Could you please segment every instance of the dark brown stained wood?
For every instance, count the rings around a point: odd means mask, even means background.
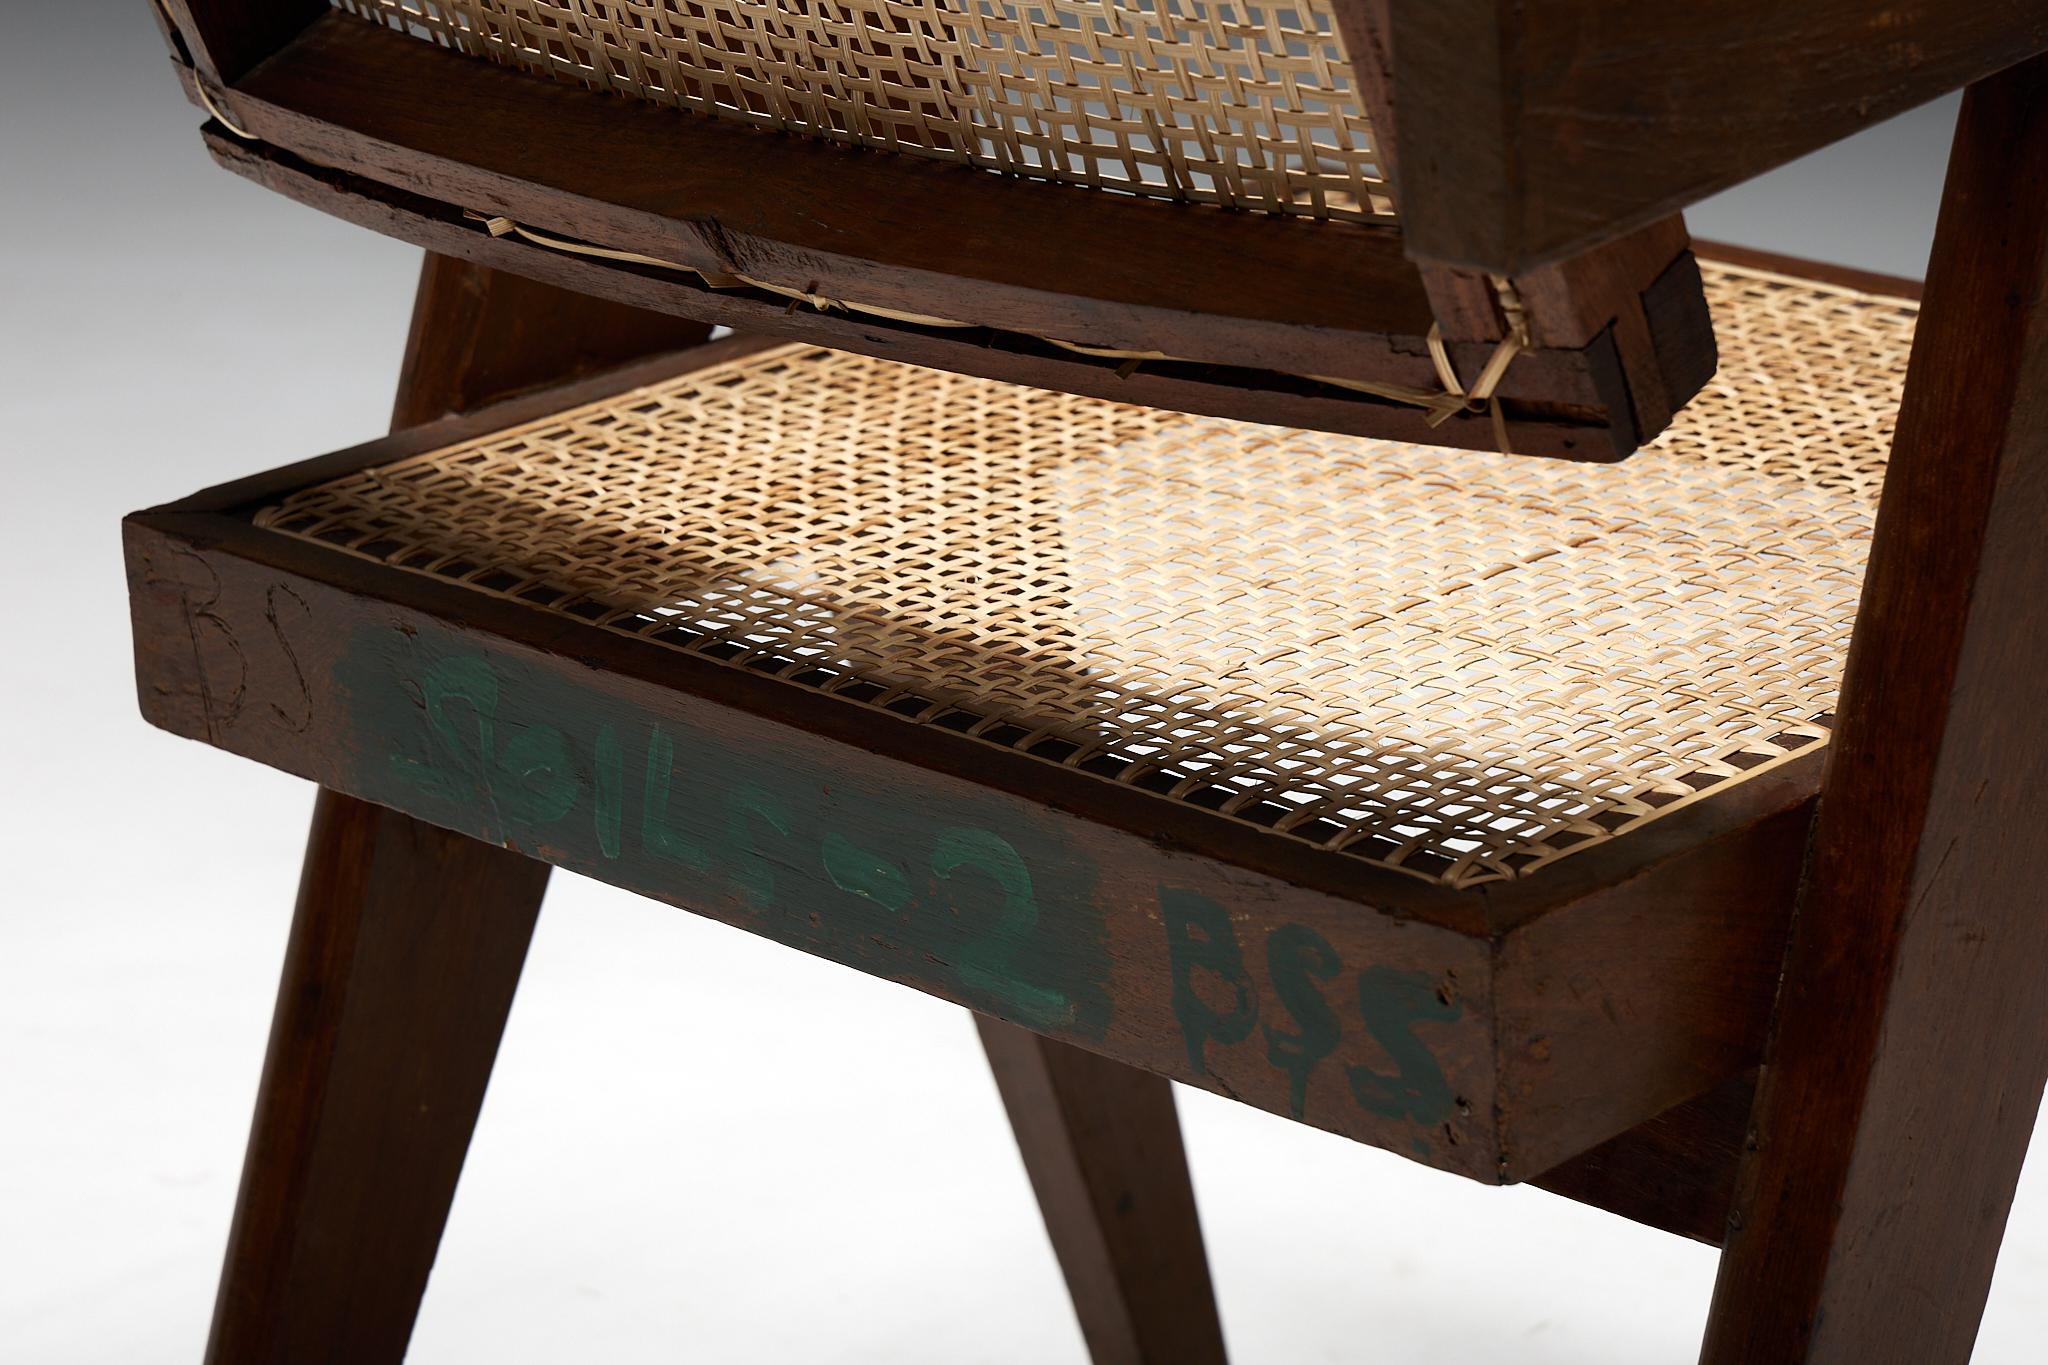
[[[1401,199],[1397,110],[1394,103],[1393,62],[1388,0],[1353,0],[1335,7],[1335,18],[1373,133],[1378,169],[1390,187],[1397,209]],[[1507,328],[1492,285],[1486,274],[1423,263],[1420,273],[1436,319],[1447,338],[1462,340],[1498,340]]]
[[[1393,99],[1399,111],[1402,221],[1417,259],[1516,276],[1660,218],[1705,197],[2048,48],[2048,5],[2035,0],[1704,0],[1647,5],[1631,0],[1434,0],[1392,5]]]
[[[736,272],[820,294],[1100,346],[1129,347],[1140,341],[1200,360],[1217,346],[1283,345],[1315,372],[1339,348],[1315,344],[1318,329],[1388,353],[1395,338],[1420,337],[1429,325],[1428,300],[1392,229],[1235,213],[1003,177],[970,167],[875,153],[651,107],[476,61],[338,14],[323,20],[232,93],[239,123],[269,143],[314,162],[557,232],[713,271]],[[1055,216],[1064,207],[1086,216],[1083,236]]]
[[[1534,1186],[1645,1224],[1716,1246],[1722,1242],[1755,1091],[1755,1075],[1744,1073],[1529,1181]]]
[[[1487,416],[1467,413],[1432,428],[1421,411],[1245,368],[1148,363],[1132,370],[1118,362],[1076,355],[1023,336],[982,329],[931,329],[840,313],[792,312],[787,300],[743,290],[710,291],[685,275],[588,259],[489,235],[452,206],[310,165],[279,151],[209,131],[208,146],[222,166],[310,206],[438,252],[585,293],[759,334],[802,340],[912,363],[1149,406],[1460,448],[1494,449],[1496,436]],[[1591,461],[1621,459],[1636,443],[1626,384],[1610,337],[1602,336],[1580,353],[1530,352],[1517,358],[1513,372],[1535,381],[1584,385],[1584,405],[1556,408],[1509,405],[1510,442],[1518,453]],[[1493,348],[1489,341],[1456,350],[1461,373],[1476,375]],[[1624,427],[1611,430],[1591,422],[1598,411],[1622,413]]]
[[[2037,59],[1975,85],[1963,101],[1918,333],[1845,682],[1812,856],[1703,1354],[1706,1365],[1758,1362],[1959,1365],[1968,1359],[2048,1067],[2048,1020],[2039,983],[2047,951],[2048,716],[2040,681],[2048,672],[2048,536],[2048,155],[2048,59]]]
[[[1717,356],[1712,324],[1682,218],[1674,213],[1524,273],[1502,274],[1521,303],[1531,338],[1540,347],[1579,347],[1605,333],[1612,342],[1636,430],[1653,435],[1715,374]],[[1349,0],[1334,11],[1376,138],[1375,150],[1398,207],[1404,202],[1394,72],[1398,64],[1388,0]],[[1508,334],[1509,324],[1490,274],[1423,259],[1410,244],[1443,336],[1460,341],[1496,340]]]
[[[174,36],[174,50],[181,59],[190,59],[217,84],[232,84],[297,36],[305,27],[329,11],[328,0],[151,0],[161,19],[168,19]]]
[[[1414,440],[1416,430],[1449,444],[1494,445],[1490,420],[1471,413],[1432,433],[1415,409],[1314,382],[1315,375],[1434,391],[1440,383],[1426,346],[1431,300],[1394,229],[1246,214],[996,176],[979,169],[852,149],[676,113],[494,67],[335,13],[213,101],[262,142],[324,172],[435,199],[442,221],[481,233],[460,211],[496,213],[559,236],[864,305],[977,324],[931,340],[938,355],[988,351],[980,366],[1017,374],[1006,353],[1020,340],[1031,350],[1026,381],[1100,385],[1125,359],[1080,356],[1051,342],[1175,357],[1134,401],[1192,386],[1208,412],[1250,388],[1230,414],[1323,425]],[[1629,405],[1629,367],[1650,362],[1598,331],[1518,357],[1501,386],[1515,450],[1580,458],[1616,459],[1654,432]],[[777,311],[784,332],[826,338],[818,312],[766,291],[746,291],[756,311]],[[1452,337],[1457,373],[1476,378],[1493,348],[1490,339]],[[904,330],[857,314],[835,334]],[[709,293],[686,274],[684,289],[710,319]],[[519,260],[551,252],[520,242]],[[631,269],[608,262],[587,274]]]
[[[1510,286],[1521,302],[1532,342],[1539,348],[1579,347],[1595,336],[1608,336],[1614,347],[1638,430],[1663,431],[1679,407],[1711,379],[1719,361],[1701,279],[1682,217],[1673,215],[1559,261],[1510,278]],[[1486,275],[1424,264],[1423,275],[1446,335],[1465,338],[1500,337],[1507,330],[1496,292]]]
[[[402,1359],[490,1072],[548,875],[548,866],[334,792],[320,794],[206,1358],[213,1365],[268,1363],[370,1365]]]
[[[412,427],[455,413],[471,411],[530,390],[591,375],[643,357],[702,344],[709,336],[710,325],[588,296],[451,257],[429,254],[424,265],[412,325],[407,339],[393,421],[394,428]]]
[[[1225,1365],[1226,1357],[1170,1082],[983,1015],[974,1016],[1077,1313],[1093,1365]]]

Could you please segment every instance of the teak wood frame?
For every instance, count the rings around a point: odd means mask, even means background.
[[[238,5],[176,0],[170,19],[188,92],[219,118],[208,140],[222,165],[315,206],[429,248],[650,308],[951,369],[1190,411],[1490,450],[1502,436],[1485,405],[1440,414],[1347,384],[1442,391],[1427,337],[1440,324],[1455,374],[1473,384],[1511,328],[1495,283],[1482,273],[1416,268],[1396,228],[1276,217],[1132,198],[844,147],[654,109],[459,56],[312,3],[286,4],[253,25]],[[1582,460],[1618,460],[1655,435],[1714,372],[1712,332],[1682,221],[1674,213],[1556,267],[1502,280],[1527,322],[1496,396],[1512,450]],[[597,258],[486,231],[479,213],[538,230],[554,243],[597,244],[682,268]],[[755,287],[709,286],[704,276],[733,277],[848,305],[819,307]],[[962,318],[972,327],[928,326],[915,318]]]
[[[220,489],[129,519],[128,540],[144,712],[158,725],[493,842],[511,841],[547,859],[1182,1079],[1483,1180],[1527,1180],[1736,1075],[1758,1058],[1821,759],[1810,754],[1520,880],[1464,892],[1269,833],[1191,805],[876,709],[823,699],[769,677],[251,525],[254,507],[312,481],[424,451],[769,344],[737,338],[633,366]],[[1051,888],[1086,910],[1076,936],[1106,944],[1106,958],[1047,963],[1076,999],[1100,997],[1103,1017],[1052,1022],[950,966],[959,948],[930,924],[872,923],[851,911],[811,854],[831,828],[917,872],[930,853],[916,813],[930,808],[1000,834]],[[387,757],[417,743],[418,707],[379,712],[376,699],[413,697],[457,651],[488,674],[498,726],[548,726],[591,761],[605,746],[621,790],[607,834],[592,806],[540,828],[500,819],[496,803],[423,786]],[[737,756],[803,790],[781,833],[805,853],[784,870],[784,903],[766,908],[739,867],[679,880],[647,781],[666,782],[676,750]],[[1333,1000],[1367,970],[1401,972],[1398,992],[1420,991],[1409,1019],[1365,1021],[1349,1006],[1339,1040],[1303,1094],[1255,1022],[1286,1032],[1284,964],[1270,935],[1317,936],[1342,965],[1325,970]],[[1440,1079],[1442,1104],[1411,1111],[1356,1099],[1345,1076],[1385,1068],[1389,1033],[1414,1027]],[[1208,977],[1233,982],[1240,1004],[1194,1003]],[[729,814],[694,811],[677,817],[722,828]],[[1087,869],[1080,884],[1051,881],[1063,867]]]
[[[1687,999],[1727,1028],[1715,1070],[1720,1086],[1593,1148],[1600,1123],[1549,1129],[1556,1115],[1519,1120],[1581,1155],[1542,1178],[1555,1188],[1695,1236],[1733,1211],[1705,1356],[1711,1365],[1792,1360],[1957,1365],[1966,1360],[2048,1060],[2048,1024],[2026,990],[2048,934],[2040,903],[2044,855],[2032,834],[2048,811],[2048,718],[2030,691],[2048,661],[2048,625],[2033,608],[2048,571],[2038,527],[2048,508],[2048,209],[2030,189],[2048,180],[2048,64],[2038,60],[1985,81],[1966,98],[1911,376],[1762,1089],[1744,1141],[1730,1131],[1748,1104],[1777,941],[1767,925],[1717,968],[1748,972],[1735,994]],[[416,1305],[539,893],[539,865],[346,796],[323,796],[216,1327],[215,1360],[395,1358]],[[635,673],[628,655],[572,630],[521,644],[523,627],[441,585],[398,582],[316,551],[263,545],[230,510],[323,472],[448,440],[460,422],[140,516],[129,527],[146,710],[159,722],[301,772],[323,764],[292,707],[312,700],[283,619],[297,606],[346,613],[349,599],[403,627],[476,630],[558,656],[563,671]],[[1787,899],[1810,812],[1811,775],[1713,831],[1682,829],[1611,891],[1644,913],[1609,913],[1624,945],[1685,913],[1659,897],[1673,859],[1706,856],[1750,900]],[[1025,1142],[1064,1263],[1129,1267],[1099,1219],[1124,1169],[1073,1120]],[[434,379],[420,378],[458,337],[424,325],[410,347],[408,420],[456,409],[578,369],[579,357],[493,357],[486,347]],[[1247,845],[1224,849],[1212,875],[1232,894],[1378,897],[1304,860]],[[428,1082],[449,1101],[430,1126],[414,1127],[418,1107],[369,1093],[400,1019],[429,1024]],[[1091,818],[1116,858],[1146,857],[1130,830],[1141,813],[1074,791],[1037,790],[1021,767],[996,762],[993,787],[1046,805],[1048,820]],[[1392,917],[1424,936],[1463,929],[1491,943],[1550,920],[1556,903],[1495,906],[1479,919],[1418,894]],[[1088,1336],[1104,1359],[1147,1359],[1140,1327],[1160,1285],[1137,1274]],[[1102,1096],[1083,1063],[1047,1040],[1041,1062],[1013,1068],[1005,1095]],[[285,651],[250,665],[232,696],[210,692],[208,647],[275,638]],[[365,1181],[395,1178],[419,1193],[390,1225],[361,1222]],[[450,989],[435,963],[463,966],[452,987],[480,1007],[466,1025],[434,1027],[426,996]],[[497,295],[462,282],[487,277],[441,262],[429,270],[481,317]],[[1175,820],[1144,810],[1161,855],[1187,868]],[[460,884],[505,910],[506,922],[481,930],[481,907],[431,893]],[[361,1280],[369,1242],[402,1248],[384,1279]],[[1583,1095],[1559,1084],[1552,1108],[1609,1102],[1589,1067]],[[703,678],[703,695],[730,710],[746,685]],[[555,297],[532,285],[499,322]],[[1170,1173],[1159,1207],[1169,1222],[1184,1218]],[[882,726],[872,747],[885,761],[900,742]],[[1185,1287],[1199,1256],[1167,1271]],[[934,761],[896,757],[892,775]],[[458,391],[495,367],[507,378]],[[484,420],[517,420],[519,401]]]

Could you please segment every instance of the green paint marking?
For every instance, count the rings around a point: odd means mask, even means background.
[[[641,811],[641,840],[646,849],[656,857],[681,864],[698,873],[708,872],[711,866],[710,854],[702,843],[683,834],[671,825],[668,814],[670,791],[675,761],[675,744],[659,725],[654,725],[649,734]]]
[[[1249,1038],[1261,1012],[1257,987],[1246,967],[1236,928],[1225,908],[1201,894],[1161,884],[1159,898],[1172,972],[1172,1000],[1193,1073],[1207,1075],[1209,1047],[1233,1047]],[[1344,1077],[1358,1106],[1379,1117],[1433,1126],[1449,1118],[1457,1100],[1434,1055],[1415,1034],[1417,1024],[1452,1022],[1462,1016],[1462,1005],[1441,1001],[1429,973],[1374,965],[1358,972],[1359,1015],[1367,1033],[1395,1064],[1390,1074],[1362,1065],[1345,1066]],[[1318,984],[1334,981],[1346,970],[1338,952],[1323,935],[1303,924],[1285,924],[1272,929],[1264,941],[1266,977],[1294,1028],[1263,1025],[1267,1060],[1288,1078],[1290,1113],[1302,1118],[1312,1071],[1343,1044],[1343,1026]]]
[[[750,928],[780,941],[958,999],[977,1009],[1051,1031],[1099,1041],[1110,1025],[1110,962],[1092,861],[1060,836],[1058,824],[997,793],[953,793],[938,820],[930,794],[808,768],[800,755],[687,727],[536,661],[467,649],[454,633],[426,623],[408,632],[366,629],[345,648],[334,679],[348,706],[350,751],[375,756],[346,777],[353,790],[431,821],[635,888],[732,916],[744,911]]]
[[[495,750],[495,715],[498,695],[497,680],[486,662],[478,657],[440,660],[422,677],[420,692],[433,750],[425,759],[400,752],[391,754],[394,767],[404,774],[454,800],[472,792],[490,805],[494,828],[499,823],[488,777],[490,757]]]
[[[1304,1115],[1308,1084],[1314,1068],[1340,1045],[1342,1026],[1315,983],[1337,977],[1342,965],[1337,951],[1322,935],[1305,925],[1289,924],[1274,930],[1266,939],[1267,974],[1277,998],[1298,1027],[1292,1034],[1268,1024],[1262,1027],[1270,1062],[1289,1077],[1289,1113],[1297,1119]]]
[[[1391,1076],[1360,1065],[1346,1068],[1346,1075],[1357,1102],[1370,1112],[1389,1118],[1407,1117],[1426,1126],[1444,1122],[1452,1112],[1456,1098],[1433,1054],[1414,1036],[1413,1025],[1423,1022],[1453,1022],[1462,1015],[1462,1003],[1441,1001],[1429,973],[1375,966],[1361,972],[1358,981],[1359,1010],[1367,1029],[1395,1063],[1399,1070]]]
[[[1226,909],[1199,893],[1163,885],[1157,889],[1167,934],[1172,977],[1172,1007],[1182,1031],[1191,1068],[1196,1075],[1207,1075],[1206,1046],[1211,1042],[1227,1046],[1243,1041],[1252,1031],[1258,1010],[1252,980],[1246,969],[1234,928]],[[1230,1005],[1222,1010],[1212,1006],[1202,993],[1202,982],[1209,982],[1211,996],[1219,990],[1230,993]]]
[[[419,690],[433,747],[426,758],[400,751],[392,753],[393,768],[450,801],[468,798],[488,810],[490,837],[502,838],[506,830],[558,819],[576,804],[584,787],[566,736],[551,725],[501,726],[499,681],[485,659],[459,656],[439,661],[426,672]],[[501,729],[511,733],[500,745]]]
[[[585,786],[568,738],[553,726],[538,724],[516,730],[505,742],[500,759],[492,774],[492,787],[507,823],[515,827],[546,824],[567,814],[581,799]]]
[[[624,815],[623,753],[616,726],[609,724],[599,726],[596,738],[596,781],[594,821],[600,849],[607,859],[616,859],[621,856]]]
[[[821,850],[824,870],[838,889],[875,902],[892,914],[900,913],[910,901],[911,893],[908,878],[897,864],[854,843],[836,831],[827,831],[823,836]]]
[[[967,945],[956,961],[956,971],[964,984],[1002,998],[1034,1025],[1070,1024],[1074,1013],[1074,1003],[1060,990],[1031,982],[1018,968],[1017,950],[1036,930],[1039,914],[1029,870],[1015,847],[991,830],[957,827],[940,832],[931,856],[931,869],[940,879],[951,879],[964,868],[979,872],[994,882],[1003,899],[995,924]]]
[[[727,877],[742,899],[757,909],[768,909],[776,900],[776,862],[789,863],[792,855],[786,846],[794,832],[786,806],[777,795],[754,782],[741,782],[728,795],[727,831],[731,861],[735,863]],[[778,836],[780,840],[763,840],[764,829]]]

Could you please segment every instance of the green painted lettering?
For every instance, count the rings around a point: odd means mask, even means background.
[[[829,878],[838,889],[873,901],[892,913],[900,913],[910,900],[910,889],[907,877],[898,865],[857,845],[837,832],[827,831],[821,841],[822,862]]]
[[[1206,1075],[1206,1045],[1212,1041],[1227,1046],[1243,1041],[1252,1031],[1258,1010],[1252,980],[1246,969],[1234,928],[1224,907],[1199,894],[1161,884],[1158,894],[1167,936],[1172,978],[1171,1002],[1182,1031],[1192,1072]],[[1199,981],[1214,982],[1231,995],[1229,1007],[1219,1010],[1202,997]]]
[[[568,737],[551,725],[533,725],[518,730],[505,742],[493,779],[493,789],[506,820],[515,827],[543,823],[562,817],[577,804],[584,787]]]
[[[1304,925],[1287,924],[1268,934],[1265,947],[1268,976],[1275,996],[1298,1027],[1291,1033],[1267,1024],[1263,1028],[1269,1060],[1289,1077],[1289,1105],[1292,1116],[1299,1119],[1304,1114],[1308,1083],[1314,1068],[1337,1048],[1341,1039],[1341,1024],[1315,983],[1336,977],[1342,966],[1338,953],[1321,934]]]
[[[777,860],[787,866],[791,859],[785,848],[779,852],[779,858],[770,858],[759,837],[764,826],[785,843],[794,832],[787,808],[775,794],[754,782],[741,782],[728,796],[727,832],[737,864],[727,875],[740,897],[759,910],[771,907],[775,897]]]
[[[623,754],[616,727],[608,722],[598,728],[595,744],[596,767],[595,778],[594,823],[601,853],[607,858],[616,859],[621,856],[623,816]]]
[[[1389,1118],[1406,1118],[1431,1126],[1448,1119],[1456,1099],[1434,1055],[1414,1036],[1413,1025],[1424,1022],[1449,1022],[1461,1017],[1462,1004],[1441,1000],[1428,973],[1376,967],[1361,972],[1358,983],[1360,1012],[1367,1029],[1395,1063],[1397,1070],[1392,1076],[1364,1066],[1346,1067],[1346,1075],[1357,1103],[1368,1111]]]
[[[673,826],[668,818],[669,800],[675,760],[675,745],[657,724],[650,733],[644,779],[641,818],[641,835],[644,848],[658,857],[677,862],[699,873],[708,872],[712,863],[708,852],[700,841],[687,837]]]
[[[475,655],[443,659],[427,670],[420,689],[436,753],[422,761],[403,754],[393,754],[393,765],[409,778],[448,799],[461,799],[466,788],[490,809],[493,829],[542,823],[565,815],[578,801],[584,787],[569,741],[560,730],[545,724],[517,728],[500,745],[497,720],[499,692],[497,679],[487,660]]]
[[[1018,953],[1036,926],[1039,914],[1029,870],[1012,843],[989,830],[955,827],[940,832],[931,855],[931,869],[939,878],[950,879],[963,868],[978,871],[995,883],[1003,899],[995,923],[959,952],[954,967],[963,984],[998,997],[1029,1022],[1040,1026],[1072,1022],[1075,1005],[1064,992],[1027,981],[1015,966]]]

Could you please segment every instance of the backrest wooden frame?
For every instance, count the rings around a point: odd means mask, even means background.
[[[1116,195],[766,134],[704,118],[620,119],[615,99],[464,58],[304,0],[252,20],[241,5],[182,0],[170,10],[194,99],[253,142],[244,155],[222,154],[238,171],[278,181],[254,159],[272,152],[350,178],[345,195],[322,205],[471,260],[555,279],[542,242],[595,244],[676,265],[669,288],[630,301],[967,370],[1148,404],[1445,445],[1497,448],[1504,432],[1483,405],[1432,414],[1384,391],[1442,394],[1445,384],[1424,339],[1439,324],[1460,386],[1476,382],[1502,340],[1525,321],[1527,347],[1510,363],[1498,392],[1513,450],[1577,459],[1616,460],[1655,434],[1714,370],[1711,330],[1680,221],[1658,222],[1574,270],[1511,280],[1441,271],[1418,275],[1398,228],[1289,219]],[[539,233],[492,252],[479,240],[460,247],[387,201],[430,185],[444,221],[474,210]],[[701,287],[699,276],[761,281],[775,289],[749,311],[742,290]],[[664,273],[614,259],[585,276]],[[789,194],[790,184],[832,186],[830,200]],[[788,292],[854,304],[792,307]],[[923,326],[913,319],[951,316],[976,327]],[[381,216],[360,211],[369,198],[387,199]],[[1514,325],[1499,303],[1520,293]]]
[[[2036,0],[1910,0],[1881,4],[1845,0],[1392,0],[1387,46],[1394,55],[1391,98],[1403,110],[1403,167],[1395,183],[1411,251],[1419,260],[1516,276],[1561,260],[2048,49],[2048,5]],[[1363,11],[1388,8],[1390,0],[1349,0]]]

